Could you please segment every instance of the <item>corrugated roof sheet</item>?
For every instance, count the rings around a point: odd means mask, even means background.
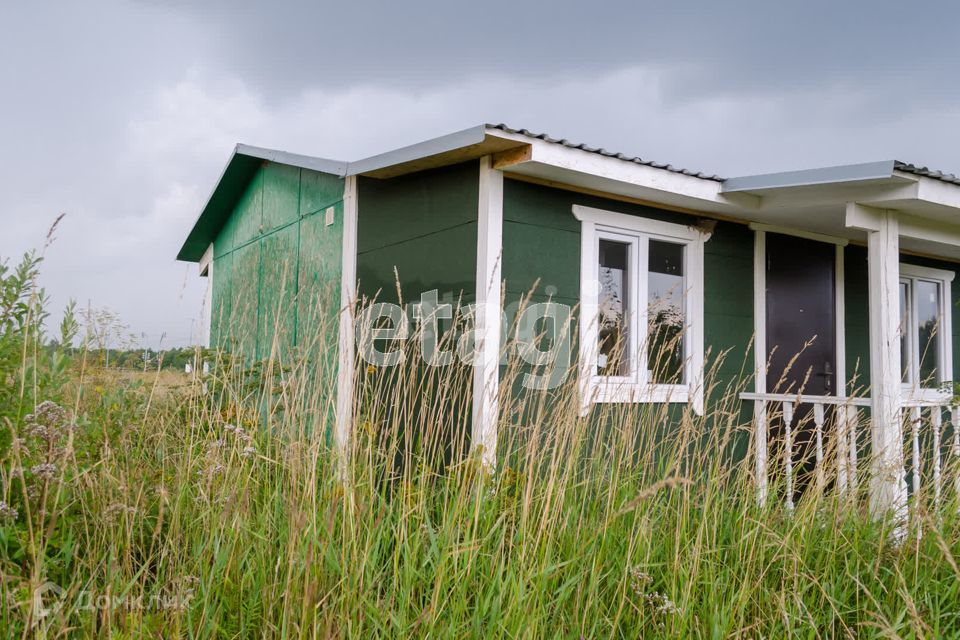
[[[708,180],[723,182],[727,179],[713,174],[676,167],[670,164],[658,162],[607,150],[602,148],[592,147],[582,143],[575,143],[568,140],[555,138],[545,133],[537,133],[524,128],[520,129],[513,128],[503,123],[497,124],[486,124],[488,128],[496,129],[506,133],[520,135],[567,147],[650,167]],[[933,179],[960,186],[960,176],[900,161],[895,161],[895,169],[899,171]]]
[[[488,128],[496,129],[507,133],[521,135],[551,143],[558,144],[569,148],[576,149],[637,164],[703,179],[720,182],[725,180],[717,175],[675,167],[669,164],[656,162],[603,149],[571,142],[566,139],[556,139],[544,133],[537,133],[524,129],[515,129],[501,123],[502,124],[487,124]]]
[[[919,166],[912,164],[899,161],[895,161],[894,166],[895,170],[916,175],[930,178],[952,184],[960,186],[960,178],[953,174],[949,174],[923,166]]]

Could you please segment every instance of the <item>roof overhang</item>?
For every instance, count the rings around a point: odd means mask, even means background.
[[[342,176],[346,174],[348,163],[241,144],[237,143],[215,187],[177,255],[178,261],[199,262],[217,234],[230,215],[233,206],[261,165],[266,161],[289,165]]]
[[[464,162],[522,146],[522,143],[494,134],[485,125],[481,125],[350,163],[347,174],[378,178],[389,178],[410,173]]]
[[[740,210],[750,210],[758,206],[759,198],[750,195],[721,193],[721,180],[693,175],[687,172],[606,153],[601,150],[587,150],[517,134],[488,129],[488,135],[496,135],[515,142],[519,147],[494,155],[492,167],[502,170],[507,176],[565,187],[575,187],[586,191],[619,196],[652,204],[729,216]]]
[[[343,176],[354,175],[382,179],[492,156],[494,166],[508,177],[697,213],[863,242],[867,230],[849,225],[846,215],[849,204],[900,211],[906,224],[902,225],[902,246],[906,250],[960,260],[960,179],[896,161],[887,161],[722,179],[608,152],[500,125],[481,125],[350,163],[346,163],[238,144],[221,177],[179,253],[177,259],[198,262],[230,214],[232,207],[262,162],[271,161]]]
[[[758,199],[758,207],[747,215],[751,221],[863,242],[869,229],[851,219],[848,212],[859,206],[871,209],[894,210],[900,213],[901,247],[907,251],[960,260],[960,186],[951,182],[900,169],[904,164],[894,161],[879,162],[732,178],[725,181],[721,190],[724,195],[748,195]]]

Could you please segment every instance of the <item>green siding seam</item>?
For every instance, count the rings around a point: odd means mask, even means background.
[[[255,242],[259,242],[264,239],[281,232],[288,227],[291,227],[296,224],[299,224],[301,220],[309,215],[313,216],[315,212],[303,216],[303,218],[298,218],[295,220],[257,237],[247,241],[242,244],[222,253],[218,256],[214,256],[214,260],[225,257],[239,250],[249,246]],[[342,200],[338,200],[331,204],[337,204],[344,201]],[[328,204],[325,208],[331,206]]]
[[[277,233],[297,223],[302,219],[319,213],[327,208],[343,202],[343,198],[333,201],[312,212],[306,213],[301,216],[296,220],[289,222],[266,233],[261,234],[242,244],[238,245],[233,248],[218,255],[214,254],[214,260],[224,257],[240,249]]]
[[[358,256],[367,254],[389,248],[398,246],[435,235],[462,227],[477,224],[475,220],[465,222],[440,229],[385,245],[381,245],[362,251],[358,251]]]
[[[258,245],[257,294],[257,300],[256,315],[254,329],[255,333],[254,338],[254,360],[260,360],[260,346],[259,341],[260,335],[260,311],[262,300],[261,296],[263,285],[262,266],[263,268],[263,246],[262,243]]]
[[[299,303],[299,287],[300,265],[301,241],[301,221],[304,216],[298,216],[296,221],[297,225],[297,247],[294,286],[294,292],[293,331],[292,344],[295,348],[298,343]],[[298,172],[298,193],[297,210],[299,213],[301,204],[303,185],[303,172],[302,168]]]
[[[321,205],[316,209],[301,214],[300,219],[305,218],[319,213],[329,207],[343,202],[343,198],[338,199],[330,201]],[[298,196],[298,208],[300,203],[300,199]],[[301,183],[302,185],[302,178]]]
[[[540,224],[515,219],[507,218],[505,214],[503,221],[505,223],[528,226],[529,227],[535,227],[545,229],[549,229],[552,231],[560,231],[579,235],[579,230],[570,229],[565,227],[559,226]],[[569,215],[573,217],[572,210]],[[634,214],[625,214],[629,216]],[[639,218],[644,216],[635,216]]]

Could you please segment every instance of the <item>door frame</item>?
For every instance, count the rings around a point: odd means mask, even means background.
[[[755,392],[759,394],[767,394],[767,343],[766,318],[767,314],[766,301],[766,232],[799,237],[835,245],[835,321],[836,397],[845,398],[847,393],[845,330],[844,248],[848,243],[848,239],[758,223],[750,223],[749,228],[754,231],[754,323],[755,383]]]

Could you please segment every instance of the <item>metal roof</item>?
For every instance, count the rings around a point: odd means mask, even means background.
[[[354,162],[345,162],[238,144],[205,206],[179,252],[178,260],[197,261],[229,215],[232,204],[263,161],[271,161],[310,169],[342,177],[361,174],[388,177],[390,170],[417,171],[424,159],[435,164],[461,161],[500,150],[497,145],[510,144],[510,138],[496,136],[497,132],[536,140],[648,167],[723,184],[723,192],[733,192],[839,182],[868,181],[892,177],[895,170],[960,186],[960,177],[925,167],[898,161],[890,161],[725,179],[717,175],[675,167],[671,165],[552,137],[548,134],[519,129],[501,123],[481,125]]]
[[[734,177],[722,180],[724,193],[759,191],[773,189],[844,183],[864,183],[895,178],[895,171],[928,178],[960,186],[960,178],[954,175],[894,160],[885,161],[764,174]],[[901,176],[902,181],[908,179]]]
[[[928,167],[916,165],[899,161],[894,161],[894,168],[899,171],[933,179],[960,186],[960,178],[953,174],[946,173],[936,170],[929,169]]]
[[[894,160],[868,163],[836,166],[727,178],[723,182],[722,191],[726,193],[766,191],[766,190],[845,183],[849,184],[870,182],[891,179],[895,166]]]
[[[723,183],[724,179],[716,175],[675,167],[671,164],[661,163],[633,156],[629,156],[622,153],[608,151],[602,148],[593,147],[580,143],[574,143],[566,139],[556,139],[545,133],[538,133],[532,132],[527,129],[515,129],[501,123],[502,124],[486,124],[488,128],[500,130],[506,133],[519,135],[561,145],[569,148],[576,149],[641,165],[664,170],[689,176]]]

